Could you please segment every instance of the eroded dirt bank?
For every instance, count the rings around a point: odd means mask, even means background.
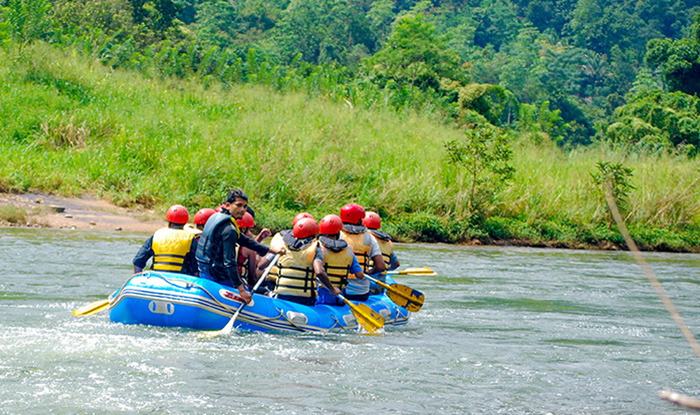
[[[113,205],[106,201],[87,197],[75,198],[66,198],[40,193],[14,194],[0,193],[0,207],[4,213],[0,218],[0,226],[45,227],[67,229],[82,229],[109,230],[139,232],[153,232],[166,224],[164,218],[160,219],[157,212],[141,209],[127,209]]]

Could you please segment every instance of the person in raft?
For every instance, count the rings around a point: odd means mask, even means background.
[[[256,275],[257,269],[258,255],[252,250],[241,246],[238,250],[237,262],[240,278],[251,287],[255,286],[258,276]],[[241,233],[253,239],[253,236],[251,230],[255,225],[254,217],[248,210],[241,219],[237,219],[237,223]],[[264,229],[254,238],[256,242],[260,242],[265,238],[269,237],[270,233],[269,229]]]
[[[215,210],[210,208],[202,208],[195,214],[193,222],[194,222],[194,225],[188,224],[184,225],[184,229],[194,234],[195,240],[199,241],[200,236],[207,221],[215,212]]]
[[[250,293],[246,291],[245,287],[239,275],[236,254],[236,246],[239,245],[250,249],[262,256],[269,252],[283,254],[284,250],[269,248],[241,233],[235,219],[241,219],[246,211],[248,203],[248,197],[240,190],[231,190],[228,194],[225,202],[220,211],[211,216],[204,227],[196,252],[196,258],[201,278],[205,278],[237,289],[241,298],[248,304],[252,298]]]
[[[311,217],[303,217],[294,224],[291,232],[277,233],[271,242],[271,247],[284,249],[286,253],[279,258],[276,265],[272,267],[269,275],[276,281],[273,293],[274,298],[311,306],[316,305],[316,298],[317,276],[324,286],[331,287],[331,282],[323,270],[323,251],[316,240],[319,229],[318,223]],[[262,259],[258,269],[266,267],[271,259],[269,256]],[[334,287],[334,293],[340,294],[340,290]]]
[[[320,247],[323,249],[323,260],[320,268],[317,272],[317,274],[325,273],[330,281],[334,290],[332,293],[325,285],[320,285],[316,304],[341,305],[344,303],[337,297],[338,292],[345,289],[349,279],[363,279],[363,271],[356,258],[352,249],[346,241],[340,239],[340,233],[343,227],[342,221],[340,217],[331,213],[322,218],[319,225],[320,235],[318,239]],[[316,261],[313,268],[317,269]]]
[[[248,236],[255,239],[256,241],[261,242],[272,235],[270,229],[266,228],[263,228],[258,235],[254,237],[252,233],[252,228],[251,226],[246,234]],[[255,219],[255,212],[249,205],[247,208],[247,212],[252,218],[254,222]]]
[[[343,228],[341,232],[340,238],[350,244],[357,259],[365,274],[376,276],[385,273],[386,268],[379,245],[376,239],[366,227],[361,223],[365,216],[365,211],[363,207],[355,203],[351,203],[342,207],[340,213],[340,217],[343,223]],[[366,301],[370,294],[370,281],[366,279],[357,279],[348,280],[348,285],[345,290],[346,293],[345,297],[350,300]],[[369,264],[371,259],[372,265]]]
[[[376,212],[366,212],[365,217],[362,222],[369,230],[376,239],[379,245],[385,265],[387,271],[393,270],[399,267],[400,263],[394,252],[393,244],[391,236],[380,230],[381,224],[381,218]],[[385,290],[371,281],[370,286],[370,294],[380,294]],[[377,278],[383,282],[386,282],[386,274],[383,273]],[[373,260],[370,260],[369,267],[373,266]]]
[[[185,207],[177,204],[172,206],[167,210],[166,215],[168,226],[157,230],[154,235],[147,239],[133,259],[134,272],[138,273],[143,271],[149,259],[153,257],[152,269],[158,271],[165,271],[197,275],[198,271],[195,255],[197,248],[197,242],[193,233],[183,230],[189,219],[189,213]]]

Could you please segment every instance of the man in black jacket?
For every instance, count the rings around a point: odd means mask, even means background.
[[[201,277],[235,288],[239,291],[239,295],[248,303],[252,300],[251,294],[247,292],[238,272],[236,253],[236,245],[246,247],[263,256],[270,252],[283,254],[285,249],[270,248],[241,233],[236,222],[237,219],[241,219],[246,211],[248,203],[248,197],[240,190],[231,190],[221,210],[210,217],[205,226],[197,246],[196,257]]]

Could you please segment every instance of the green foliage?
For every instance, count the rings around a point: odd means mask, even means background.
[[[6,27],[15,47],[20,55],[26,46],[37,40],[44,38],[50,30],[51,22],[49,18],[49,13],[51,9],[51,3],[47,0],[6,0],[6,5],[1,9],[0,20]]]
[[[512,93],[497,85],[479,84],[469,84],[459,89],[459,107],[466,117],[475,112],[484,117],[487,122],[494,125],[499,126],[507,124],[515,117],[513,112],[517,111],[518,104],[517,100]]]
[[[649,69],[637,76],[646,40],[652,37],[678,38],[686,29],[696,1],[575,2],[570,0],[451,2],[305,2],[242,0],[234,3],[205,1],[57,0],[51,2],[3,0],[0,34],[7,50],[24,49],[28,60],[5,54],[0,65],[0,158],[11,161],[0,168],[0,188],[7,190],[41,189],[70,195],[92,190],[122,204],[162,205],[177,200],[194,207],[215,203],[229,186],[242,184],[276,223],[299,208],[325,213],[352,199],[381,210],[389,221],[401,217],[421,230],[416,239],[458,241],[512,234],[529,240],[579,240],[617,244],[588,172],[603,152],[616,159],[627,156],[637,175],[629,177],[628,220],[642,229],[664,228],[685,236],[700,226],[696,162],[690,158],[698,149],[697,99],[686,94],[652,91],[660,81]],[[482,169],[485,179],[479,181],[459,162],[445,163],[442,142],[464,144],[452,123],[510,127],[513,171],[511,180],[499,180],[493,171]],[[10,36],[9,4],[53,4],[41,24],[16,27],[46,26],[27,45]],[[648,239],[673,247],[671,233]],[[591,143],[594,121],[600,128],[602,140]],[[674,61],[681,66],[687,49],[680,48]],[[686,44],[693,44],[700,29],[695,25]],[[35,39],[45,39],[63,51],[51,49]],[[222,158],[238,169],[222,168]],[[420,222],[421,215],[440,219]],[[555,139],[567,152],[550,144]],[[482,187],[471,195],[474,182]]]
[[[448,84],[444,80],[449,80],[459,82],[464,79],[460,69],[460,64],[458,56],[447,48],[446,39],[435,32],[435,28],[431,23],[427,22],[422,14],[415,16],[409,15],[400,19],[397,23],[387,45],[372,57],[365,60],[363,64],[363,70],[371,80],[382,88],[391,88],[393,84],[401,88],[407,88],[410,94],[414,94],[416,89],[422,91],[432,91],[442,95],[449,94],[454,88],[442,89]]]
[[[645,90],[631,97],[629,104],[621,107],[615,113],[616,121],[605,130],[605,137],[618,145],[629,146],[635,149],[651,151],[674,149],[681,153],[694,156],[700,148],[700,101],[698,97],[679,92],[665,92],[657,90]]]
[[[647,45],[645,60],[650,67],[662,70],[666,82],[673,91],[680,91],[690,95],[697,95],[700,91],[700,39],[696,33],[700,33],[700,13],[695,16],[695,21],[691,29],[695,37],[672,40],[667,38],[650,40]]]
[[[535,142],[540,143],[542,135],[555,142],[561,142],[570,126],[563,121],[559,110],[552,111],[549,107],[549,101],[544,101],[539,108],[529,104],[521,104],[518,119],[518,130],[522,132],[527,132]]]
[[[616,163],[603,161],[599,161],[596,165],[597,171],[590,174],[598,192],[601,206],[607,207],[606,194],[610,194],[617,205],[621,212],[628,208],[628,197],[630,192],[634,187],[630,180],[633,175],[633,169],[625,167],[619,162]],[[610,221],[613,221],[611,216]]]
[[[514,170],[511,161],[513,156],[510,144],[510,136],[506,133],[502,132],[491,126],[477,126],[476,128],[464,130],[466,137],[463,141],[452,140],[444,143],[449,163],[460,165],[467,170],[467,213],[471,214],[477,212],[484,213],[487,206],[494,202],[493,197],[513,178]]]
[[[370,23],[361,9],[351,2],[336,0],[298,0],[290,3],[275,30],[280,35],[277,37],[281,55],[289,60],[300,53],[305,61],[316,64],[333,63],[347,64],[374,52],[376,40],[369,28]]]

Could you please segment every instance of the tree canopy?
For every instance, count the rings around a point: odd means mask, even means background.
[[[694,96],[700,91],[700,1],[696,0],[431,0],[131,0],[0,0],[0,37],[20,46],[41,38],[94,56],[114,67],[132,67],[162,76],[199,76],[229,82],[263,82],[278,88],[301,88],[358,105],[386,105],[402,110],[432,111],[441,118],[458,124],[480,121],[512,129],[525,128],[529,135],[536,122],[518,120],[534,108],[544,108],[561,119],[552,139],[563,145],[587,144],[607,134],[605,126],[622,122],[626,109],[642,97],[637,92],[660,87]],[[690,141],[670,139],[675,144]]]

